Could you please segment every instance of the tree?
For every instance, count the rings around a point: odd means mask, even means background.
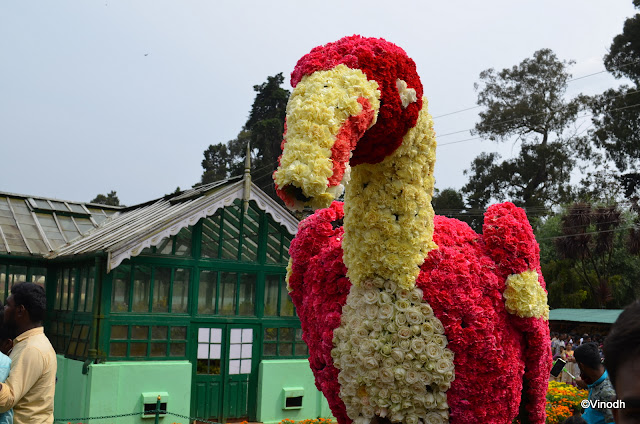
[[[635,283],[640,276],[640,259],[625,247],[625,230],[631,221],[631,215],[622,213],[618,206],[596,206],[586,203],[577,203],[570,206],[564,214],[548,218],[536,233],[536,238],[540,241],[542,271],[548,283],[549,299],[550,305],[554,307],[620,308],[626,305],[629,299],[635,299],[640,293],[640,287]]]
[[[478,216],[470,214],[467,211],[463,197],[461,193],[452,188],[447,188],[441,191],[436,189],[432,201],[432,205],[436,214],[453,218],[466,222],[476,230],[478,230],[477,220]],[[480,216],[479,223],[479,227],[481,230],[482,222],[482,216]]]
[[[110,191],[106,196],[102,194],[98,194],[94,199],[90,201],[90,203],[94,203],[107,205],[112,206],[121,206],[119,200],[117,196],[116,191]]]
[[[498,153],[483,153],[474,160],[470,169],[464,172],[470,176],[468,183],[462,188],[471,209],[484,209],[491,200],[508,200],[528,208],[542,208],[571,199],[570,174],[575,165],[574,153],[577,135],[568,133],[569,126],[574,122],[584,100],[580,98],[565,102],[564,96],[570,75],[566,68],[574,62],[560,61],[550,49],[542,49],[518,65],[497,72],[493,69],[488,69],[480,73],[481,84],[475,84],[475,89],[479,90],[477,103],[486,109],[480,113],[480,121],[476,125],[473,133],[490,140],[504,142],[514,138],[521,143],[519,156],[503,161]]]
[[[284,81],[283,73],[268,77],[266,83],[253,86],[256,96],[248,120],[236,138],[223,144],[211,145],[204,151],[205,159],[201,162],[204,170],[201,180],[202,184],[228,178],[232,176],[239,175],[243,172],[247,144],[250,143],[252,156],[251,167],[251,173],[254,183],[273,198],[277,199],[272,181],[270,177],[277,167],[277,161],[280,154],[280,147],[282,142],[287,103],[290,92],[280,87]]]
[[[640,198],[640,134],[640,12],[633,17],[627,19],[623,28],[623,32],[615,37],[610,48],[610,52],[604,57],[604,63],[607,70],[617,78],[626,77],[633,82],[633,86],[623,85],[616,89],[607,90],[601,95],[594,97],[591,104],[594,116],[592,121],[596,129],[592,132],[592,140],[597,147],[602,148],[614,163],[620,173],[619,180],[624,189],[626,197],[637,205]],[[634,6],[640,10],[640,0],[634,0]]]

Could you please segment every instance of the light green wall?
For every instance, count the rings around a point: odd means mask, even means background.
[[[258,389],[257,421],[267,424],[279,423],[282,419],[300,420],[316,418],[332,418],[328,404],[322,393],[316,389],[314,379],[308,360],[263,360],[260,364],[259,372]],[[301,409],[283,409],[284,398],[282,389],[286,387],[300,387],[304,388],[303,400]]]
[[[68,359],[58,356],[58,380],[56,388],[55,418],[82,418],[124,414],[142,411],[141,393],[146,392],[167,392],[169,396],[167,410],[177,414],[188,416],[190,411],[190,401],[192,366],[188,361],[117,362],[90,365],[88,375],[81,374],[82,362]],[[116,419],[118,424],[151,424],[153,419],[143,419],[139,416]],[[160,419],[166,424],[176,423],[186,423],[186,420],[173,416],[168,416]],[[96,424],[114,422],[114,419],[107,420],[89,421]]]
[[[80,418],[87,417],[88,407],[88,376],[82,374],[83,362],[75,360],[66,359],[61,355],[57,355],[57,378],[55,394],[54,414],[55,418]]]

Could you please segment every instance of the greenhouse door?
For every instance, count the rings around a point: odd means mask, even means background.
[[[255,413],[258,363],[256,342],[257,326],[242,324],[198,324],[192,337],[198,341],[194,359],[194,386],[192,392],[192,416],[205,419],[223,422],[231,418],[254,418]]]

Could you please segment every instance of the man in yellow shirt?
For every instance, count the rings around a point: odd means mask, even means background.
[[[14,408],[14,424],[38,423],[53,423],[53,413],[57,362],[55,352],[44,333],[42,325],[46,310],[46,298],[44,289],[34,283],[26,282],[17,284],[12,287],[4,309],[4,323],[10,330],[10,334],[14,336],[14,347],[10,354],[12,362],[10,374],[5,384],[0,382],[0,413]]]

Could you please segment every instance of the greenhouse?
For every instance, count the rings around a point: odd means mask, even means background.
[[[289,245],[297,229],[297,220],[246,178],[239,177],[190,189],[131,207],[115,207],[4,193],[0,193],[0,289],[3,301],[15,281],[33,281],[46,287],[49,312],[44,328],[58,355],[58,382],[56,388],[56,418],[91,417],[142,411],[150,398],[163,397],[167,411],[217,421],[235,417],[266,422],[329,415],[326,402],[314,386],[307,360],[308,350],[301,338],[300,323],[286,289],[285,277]],[[143,422],[139,416],[126,422]]]

